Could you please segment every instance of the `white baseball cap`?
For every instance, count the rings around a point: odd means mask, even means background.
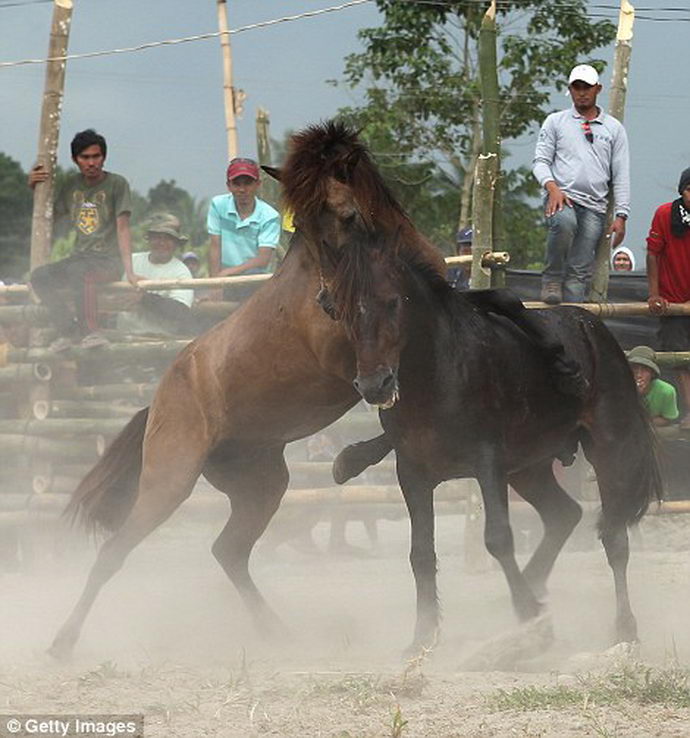
[[[595,68],[586,64],[582,64],[574,67],[570,73],[568,81],[569,85],[576,81],[582,81],[589,85],[593,86],[599,84],[599,75]]]

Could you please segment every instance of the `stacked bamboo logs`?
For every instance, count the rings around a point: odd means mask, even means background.
[[[14,346],[0,343],[0,393],[3,397],[3,408],[14,403],[14,414],[0,418],[0,458],[3,462],[5,494],[0,494],[0,511],[10,507],[15,511],[17,497],[50,496],[56,507],[63,506],[67,496],[137,410],[151,402],[160,373],[188,343],[187,339],[165,338],[154,340],[124,337],[101,348],[86,349],[76,346],[59,355],[42,346]],[[337,504],[354,502],[387,504],[401,499],[390,460],[369,471],[364,484],[360,479],[343,488],[333,488],[330,462],[306,462],[304,448],[290,451],[291,489],[286,501],[296,504],[327,500]],[[345,443],[379,434],[377,414],[358,409],[336,423],[331,430]],[[0,305],[0,326],[38,329],[47,324],[48,312],[38,304]],[[158,289],[174,287],[202,288],[262,282],[268,275],[142,283],[144,288]],[[598,304],[581,305],[601,317],[648,314],[646,303]],[[690,352],[657,353],[657,362],[666,368],[690,366]],[[207,311],[220,319],[238,306],[234,303],[207,303]],[[25,285],[0,286],[0,293],[16,299],[28,293]],[[493,253],[485,257],[487,267],[505,266],[509,258],[503,253]],[[455,511],[465,485],[458,485],[446,498]],[[669,314],[690,314],[690,305],[673,305]],[[472,257],[452,257],[450,263],[467,263]],[[110,285],[115,292],[131,289],[127,284]],[[128,367],[147,367],[148,372],[130,372]],[[677,511],[678,503],[660,509]],[[86,381],[79,373],[88,368]],[[542,302],[528,305],[543,308]]]

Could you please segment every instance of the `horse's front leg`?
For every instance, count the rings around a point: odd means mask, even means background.
[[[481,489],[485,510],[485,544],[488,551],[499,562],[508,582],[514,608],[520,620],[524,621],[535,617],[541,612],[541,606],[519,568],[515,558],[513,534],[510,526],[508,507],[508,488],[506,471],[499,454],[493,446],[486,446],[477,452],[477,479]]]
[[[435,527],[433,495],[434,486],[421,469],[403,458],[399,453],[397,461],[397,474],[410,517],[411,531],[410,562],[415,580],[417,600],[417,616],[413,642],[407,650],[405,655],[414,656],[422,649],[432,647],[436,638],[440,619],[436,580]]]

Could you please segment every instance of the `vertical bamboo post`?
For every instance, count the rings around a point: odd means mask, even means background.
[[[238,137],[236,123],[235,92],[232,73],[232,56],[227,16],[227,0],[217,0],[217,7],[223,65],[223,82],[228,156],[229,160],[235,158],[238,154]]]
[[[270,117],[268,111],[259,106],[256,116],[256,130],[258,161],[260,165],[273,165],[270,144]],[[279,194],[278,184],[273,178],[267,177],[263,177],[261,187],[261,197],[275,208],[278,208]]]
[[[478,158],[474,177],[473,208],[473,229],[471,283],[473,289],[484,289],[491,286],[491,269],[482,266],[482,260],[485,253],[492,250],[493,232],[493,210],[494,198],[498,169],[498,158],[495,153],[481,154]]]
[[[609,101],[609,113],[623,123],[624,117],[629,68],[632,48],[631,43],[633,35],[634,15],[634,8],[628,0],[621,0],[618,29],[615,50],[613,71]],[[609,269],[611,250],[611,239],[604,236],[598,244],[595,259],[592,284],[589,297],[591,301],[598,302],[606,300],[609,280]],[[612,191],[610,192],[607,219],[607,231],[612,221],[614,204]]]
[[[56,164],[66,63],[61,57],[66,56],[67,52],[73,4],[71,0],[54,0],[53,15],[49,41],[48,58],[52,60],[47,62],[40,125],[37,161],[50,175],[46,181],[37,184],[34,191],[30,256],[30,266],[32,270],[48,261],[50,256],[52,231],[53,207],[54,172]]]
[[[497,68],[496,1],[492,1],[482,20],[479,36],[479,69],[482,105],[483,154],[495,157],[492,189],[492,219],[490,240],[486,245],[485,250],[502,250],[504,242],[500,185],[501,157],[500,116],[500,95]]]

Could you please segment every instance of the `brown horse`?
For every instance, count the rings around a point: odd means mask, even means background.
[[[519,320],[523,305],[506,290],[499,295],[455,291],[418,255],[371,249],[357,260],[360,271],[351,290],[342,292],[350,301],[348,330],[357,356],[357,385],[365,400],[390,406],[379,413],[384,435],[346,448],[333,464],[336,481],[345,482],[395,449],[398,477],[411,519],[411,562],[417,589],[417,621],[413,649],[433,643],[439,622],[434,539],[433,489],[443,480],[468,477],[477,478],[485,505],[485,545],[504,570],[516,612],[522,621],[536,617],[543,608],[539,600],[559,551],[581,517],[581,508],[559,485],[552,471],[553,460],[581,444],[596,472],[602,505],[600,532],[616,590],[616,641],[636,640],[637,628],[629,601],[626,571],[629,553],[626,527],[640,520],[650,501],[661,497],[661,486],[651,427],[640,404],[626,357],[603,323],[584,310],[572,307],[535,311]],[[508,483],[538,511],[544,525],[544,537],[523,571],[517,566],[508,514]],[[541,340],[564,347],[567,355],[578,357],[586,390],[582,394],[562,392],[533,336],[536,320],[542,325],[537,332]],[[388,373],[399,376],[399,397],[382,396],[379,377]],[[335,310],[349,312],[336,298]]]
[[[365,253],[370,246],[418,250],[442,274],[445,264],[432,245],[415,236],[413,226],[388,191],[370,158],[355,136],[340,125],[330,123],[310,128],[294,137],[290,155],[281,176],[285,203],[295,214],[296,231],[286,257],[276,274],[230,317],[193,342],[178,356],[163,377],[151,406],[136,415],[76,490],[67,510],[89,524],[114,532],[101,548],[79,601],[52,643],[51,654],[62,658],[71,652],[86,617],[102,586],[116,573],[131,550],[166,519],[188,497],[201,473],[231,500],[232,515],[211,550],[240,593],[259,627],[268,630],[280,625],[250,576],[248,562],[251,550],[278,507],[289,480],[283,454],[286,443],[313,433],[336,420],[360,399],[352,384],[356,374],[355,357],[341,322],[328,317],[330,290],[340,297],[353,261],[344,257],[357,245],[356,254]]]

